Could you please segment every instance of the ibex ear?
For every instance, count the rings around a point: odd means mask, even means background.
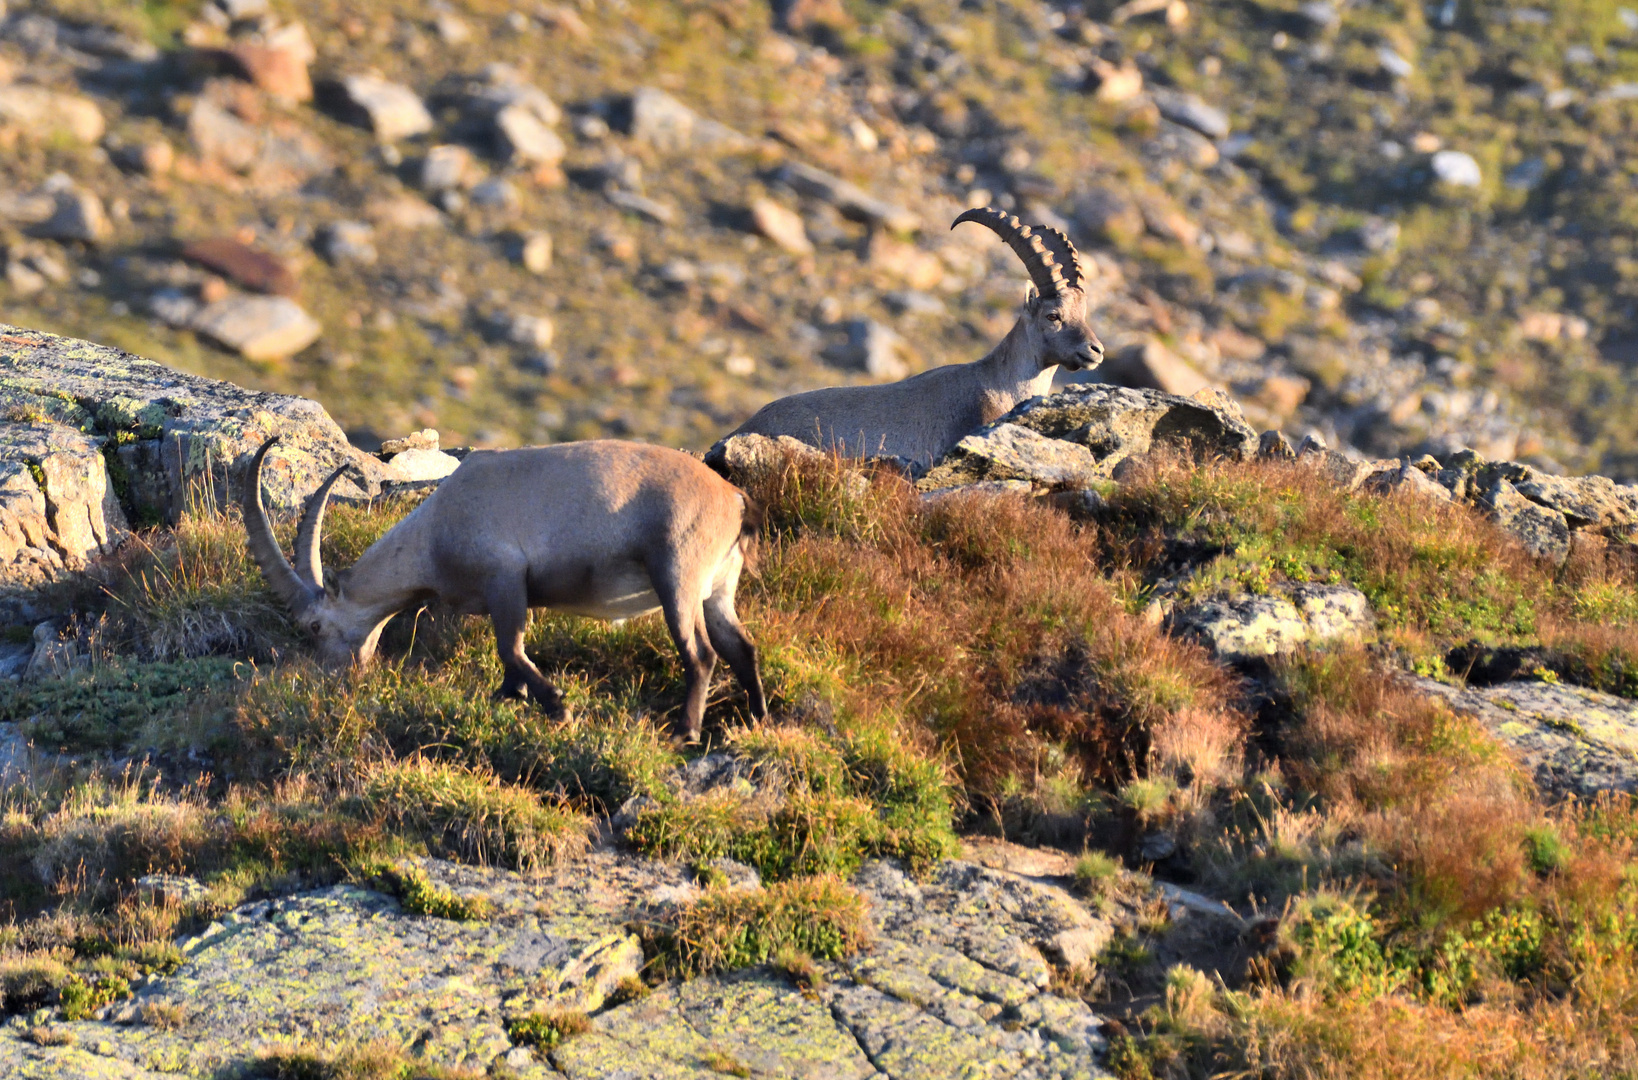
[[[350,569],[337,571],[326,571],[325,578],[325,592],[327,597],[332,600],[337,600],[343,596],[350,573]]]
[[[1033,312],[1039,307],[1040,295],[1034,284],[1026,285],[1025,296],[1025,302],[1030,311]]]

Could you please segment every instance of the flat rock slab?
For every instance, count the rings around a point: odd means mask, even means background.
[[[1473,717],[1513,750],[1543,793],[1556,797],[1568,795],[1586,796],[1605,791],[1638,792],[1638,701],[1570,685],[1517,680],[1481,688],[1456,689],[1423,676],[1414,680],[1420,688],[1447,701],[1456,711]]]
[[[73,1036],[73,1046],[41,1047],[27,1040],[21,1016],[0,1029],[0,1075],[78,1080],[221,1075],[265,1046],[381,1038],[434,1062],[483,1069],[500,1064],[526,1078],[565,1075],[580,1080],[715,1077],[729,1057],[755,1076],[845,1080],[966,1076],[1102,1077],[1100,1020],[1084,1003],[1048,993],[1052,970],[1045,956],[1067,935],[1105,943],[1113,929],[1061,889],[972,863],[948,861],[919,883],[886,862],[867,863],[854,880],[870,902],[878,942],[873,952],[826,968],[826,984],[805,994],[767,967],[665,985],[642,999],[600,1011],[611,988],[643,963],[626,925],[659,896],[688,889],[683,867],[600,851],[536,877],[421,861],[434,881],[463,895],[485,895],[496,909],[489,922],[463,923],[407,914],[394,899],[346,885],[244,906],[181,945],[188,959],[176,975],[152,980],[98,1019],[53,1025]],[[507,1017],[555,1006],[592,1011],[592,1030],[561,1044],[546,1061],[512,1045],[504,1032]],[[179,1005],[187,1017],[178,1029],[164,1030],[142,1023],[143,1007],[159,1003]]]

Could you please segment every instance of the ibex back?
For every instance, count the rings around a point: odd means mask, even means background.
[[[693,458],[676,450],[614,441],[594,441],[520,450],[473,452],[427,499],[327,584],[318,554],[323,516],[338,470],[309,498],[297,534],[295,567],[286,560],[273,535],[260,496],[260,469],[276,438],[263,443],[250,464],[241,500],[250,551],[273,589],[303,627],[318,639],[320,658],[330,668],[371,663],[385,622],[402,610],[436,598],[463,614],[487,614],[493,623],[504,676],[500,696],[531,697],[556,715],[564,712],[561,695],[526,656],[523,643],[531,608],[543,607],[607,619],[621,619],[660,609],[682,658],[686,682],[683,734],[698,739],[711,673],[720,652],[749,696],[750,713],[760,719],[767,712],[753,648],[733,606],[737,582],[755,540],[755,519],[742,493]]]
[[[973,209],[958,216],[952,227],[971,220],[993,229],[1022,259],[1033,284],[1024,312],[997,348],[976,362],[941,367],[886,385],[822,388],[772,401],[730,434],[785,435],[851,456],[896,456],[921,469],[930,466],[965,435],[1005,414],[1020,402],[1048,391],[1058,365],[1075,371],[1101,363],[1104,349],[1088,322],[1085,267],[1069,238],[1053,228],[1023,226],[1016,217],[991,209]]]

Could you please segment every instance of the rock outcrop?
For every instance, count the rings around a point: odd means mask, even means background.
[[[1375,627],[1366,596],[1349,585],[1294,585],[1278,593],[1211,600],[1175,607],[1167,621],[1172,632],[1199,642],[1222,659],[1232,661],[1264,659],[1291,652],[1301,646],[1363,640]]]
[[[377,491],[384,476],[382,463],[350,447],[342,430],[315,401],[247,390],[234,385],[186,374],[105,346],[0,324],[0,466],[0,592],[35,586],[111,550],[132,524],[176,519],[194,498],[225,507],[238,497],[238,478],[249,453],[274,433],[283,441],[264,472],[266,500],[277,510],[292,511],[336,466],[354,466],[337,490],[342,497],[363,498]]]
[[[1243,459],[1255,454],[1259,438],[1230,400],[1184,398],[1154,390],[1133,389],[1103,384],[1080,384],[1055,394],[1025,401],[1003,417],[968,436],[928,472],[918,485],[927,491],[992,480],[1027,480],[1051,487],[1097,478],[1108,478],[1121,462],[1163,447],[1201,455]]]
[[[346,885],[243,906],[181,944],[187,960],[173,976],[151,978],[129,999],[102,1009],[96,1019],[53,1025],[71,1044],[45,1047],[25,1038],[31,1024],[51,1019],[19,1017],[0,1032],[0,1074],[72,1080],[216,1075],[250,1059],[263,1046],[355,1039],[362,1030],[440,1065],[503,1070],[524,1078],[713,1077],[708,1057],[732,1057],[755,1075],[916,1080],[980,1073],[1031,1078],[1103,1077],[1101,1019],[1081,1001],[1052,994],[1053,962],[1094,954],[1110,941],[1112,927],[1059,887],[967,862],[946,861],[924,882],[913,881],[891,863],[866,863],[853,880],[869,903],[877,940],[872,952],[826,967],[825,984],[804,992],[766,966],[662,986],[640,999],[609,1007],[610,993],[643,965],[642,949],[627,923],[696,890],[683,866],[599,852],[535,878],[432,861],[420,863],[437,884],[465,896],[484,895],[495,907],[488,922],[458,922],[409,914],[386,895]],[[542,1056],[508,1038],[506,1020],[548,1007],[592,1012],[592,1027]],[[178,1028],[155,1027],[144,1018],[180,1015]]]
[[[1444,699],[1457,711],[1474,718],[1512,750],[1543,793],[1556,798],[1571,795],[1586,797],[1605,791],[1638,793],[1638,702],[1581,687],[1518,678],[1490,686],[1459,689],[1422,676],[1414,680],[1421,690]]]

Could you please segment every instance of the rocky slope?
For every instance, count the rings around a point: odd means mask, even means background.
[[[435,882],[463,896],[486,896],[495,912],[481,924],[406,914],[392,898],[345,885],[241,908],[180,945],[187,959],[174,975],[155,977],[94,1020],[51,1024],[64,1046],[41,1045],[23,1037],[35,1022],[20,1016],[0,1033],[0,1063],[11,1077],[87,1078],[204,1075],[250,1065],[263,1047],[369,1036],[409,1047],[429,1062],[528,1077],[704,1077],[721,1074],[710,1060],[737,1060],[750,1076],[933,1079],[972,1070],[1022,1078],[1102,1076],[1100,1020],[1085,1004],[1050,993],[1054,958],[1083,960],[1106,945],[1114,929],[1057,884],[967,862],[951,862],[919,885],[890,864],[867,864],[856,880],[869,900],[877,938],[871,955],[824,969],[819,987],[803,990],[767,968],[665,986],[636,1001],[604,1007],[606,1000],[644,961],[630,922],[699,893],[681,867],[604,854],[573,862],[537,878],[426,862]],[[592,1029],[540,1055],[508,1038],[507,1020],[546,1006],[595,1012]],[[156,1027],[156,1017],[182,1018]]]
[[[383,0],[346,11],[310,1],[166,3],[127,12],[80,0],[12,2],[0,27],[0,201],[9,320],[120,345],[198,373],[325,400],[358,442],[434,424],[481,446],[620,433],[700,447],[772,396],[831,382],[880,378],[980,355],[1006,330],[1022,281],[992,237],[947,226],[965,205],[991,201],[1071,230],[1096,259],[1109,380],[1189,394],[1204,384],[1230,388],[1260,420],[1380,455],[1471,446],[1488,457],[1632,476],[1624,177],[1634,34],[1614,0],[1582,7],[1438,9],[1268,2],[1230,11],[1178,3],[798,3],[444,4]]]
[[[337,462],[353,466],[356,505],[335,510],[329,539],[356,552],[410,504],[363,497],[436,482],[454,462],[425,430],[364,455],[316,403],[192,377],[113,349],[8,326],[0,331],[0,389],[10,406],[0,458],[16,497],[0,507],[0,534],[37,538],[33,551],[7,567],[4,721],[6,900],[28,911],[0,945],[0,1065],[20,1077],[348,1075],[334,1057],[366,1042],[412,1066],[518,1076],[1131,1076],[1193,1055],[1190,1076],[1259,1060],[1263,1009],[1368,992],[1459,1025],[1476,995],[1566,970],[1540,942],[1569,935],[1607,971],[1630,971],[1630,796],[1638,790],[1638,664],[1624,633],[1638,615],[1631,574],[1638,502],[1634,487],[1459,452],[1375,460],[1254,427],[1229,395],[1079,384],[1028,402],[969,436],[912,484],[893,463],[836,463],[787,439],[728,438],[706,458],[770,501],[769,558],[746,604],[779,716],[767,726],[712,712],[713,749],[684,761],[658,735],[671,677],[656,620],[590,631],[582,620],[542,621],[530,643],[582,714],[558,724],[488,697],[492,641],[464,626],[417,618],[382,669],[329,680],[311,669],[243,554],[241,527],[208,508],[235,499],[246,458],[268,432],[288,439],[291,463],[273,494],[289,508]],[[926,648],[976,622],[979,636],[950,643],[964,679],[984,655],[976,732],[879,719],[903,697],[913,718],[961,707],[918,695],[948,657]],[[815,882],[858,905],[862,922],[822,960],[766,947],[781,904],[830,934],[837,916],[787,899]],[[1439,908],[1393,878],[1390,843],[1409,832],[1412,858],[1453,860],[1452,878],[1517,897]],[[679,969],[688,914],[739,906],[764,921],[730,926],[722,963]],[[1383,929],[1394,914],[1310,885],[1309,869],[1393,893],[1403,921],[1448,920],[1433,946]],[[981,602],[1000,585],[1023,599],[906,634],[936,601]],[[167,527],[131,536],[143,512],[162,519],[190,484],[210,495]],[[1093,851],[1080,858],[950,832],[955,826]],[[1383,755],[1361,768],[1336,733],[1352,722]],[[1320,771],[1341,759],[1367,793],[1354,802]],[[1404,824],[1394,787],[1409,788],[1426,835]],[[837,674],[833,640],[867,658]],[[909,556],[916,580],[892,577],[887,555]],[[1616,1029],[1593,1033],[1611,1059],[1624,1052]]]

